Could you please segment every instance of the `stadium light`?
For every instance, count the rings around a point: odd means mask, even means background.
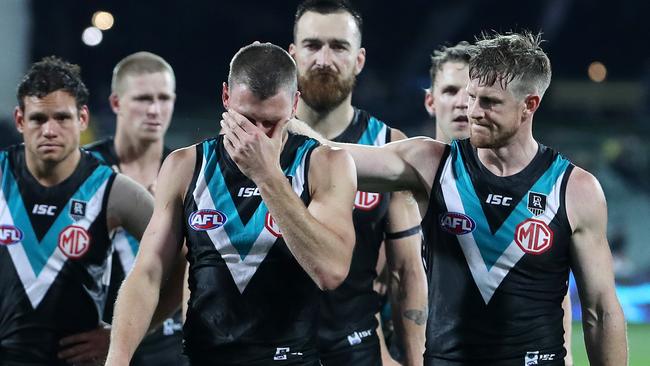
[[[91,26],[85,29],[82,34],[82,40],[86,45],[91,47],[96,46],[102,42],[103,36],[102,31],[96,27]]]
[[[113,27],[114,23],[114,19],[113,15],[109,12],[103,11],[98,11],[93,14],[92,18],[92,22],[93,26],[103,31],[109,30]]]
[[[594,61],[589,65],[588,70],[588,75],[591,80],[598,83],[602,82],[606,79],[607,73],[607,69],[604,64],[598,61]]]

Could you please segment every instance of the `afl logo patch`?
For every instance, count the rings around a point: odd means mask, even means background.
[[[452,212],[448,212],[441,215],[440,220],[440,225],[442,229],[449,233],[453,235],[463,235],[471,233],[476,228],[476,224],[474,220],[470,217],[466,215],[461,213]]]
[[[282,235],[281,231],[279,227],[269,212],[267,212],[265,218],[265,228],[273,235],[278,238],[282,237]]]
[[[0,225],[0,245],[9,245],[19,243],[23,238],[23,232],[19,228],[12,225]]]
[[[542,254],[552,247],[553,239],[553,233],[549,226],[545,222],[535,219],[528,219],[518,224],[515,230],[515,243],[526,253],[536,255]]]
[[[81,258],[89,250],[91,243],[89,234],[84,228],[74,225],[69,225],[59,234],[58,243],[58,247],[68,258],[75,259]]]
[[[214,229],[218,228],[222,226],[226,223],[227,219],[226,215],[219,211],[210,209],[203,209],[196,211],[192,212],[188,219],[188,223],[191,228],[197,231],[205,231]]]
[[[373,209],[378,206],[381,200],[381,196],[379,193],[358,191],[355,196],[354,207],[357,209],[368,211]]]

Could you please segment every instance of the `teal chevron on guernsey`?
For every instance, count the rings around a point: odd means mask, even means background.
[[[386,140],[385,136],[387,132],[387,126],[382,122],[378,120],[374,117],[370,117],[368,121],[368,126],[359,139],[357,143],[362,145],[379,146],[383,145]]]
[[[508,217],[494,234],[490,233],[490,228],[480,202],[477,196],[468,173],[464,165],[461,153],[455,141],[451,144],[454,152],[454,168],[457,178],[456,183],[465,211],[477,224],[473,234],[479,246],[479,250],[488,270],[492,267],[510,244],[517,224],[533,216],[527,208],[527,194],[523,197]],[[530,189],[530,191],[548,195],[553,188],[558,177],[563,174],[570,162],[558,155],[549,170],[544,173]]]
[[[206,182],[215,207],[226,215],[227,220],[224,226],[232,245],[236,248],[242,260],[246,257],[259,234],[264,227],[265,218],[268,211],[266,204],[262,201],[249,221],[244,225],[240,218],[235,205],[228,190],[216,158],[214,154],[215,149],[210,146],[215,141],[205,141],[203,149],[205,156],[206,165],[204,168]],[[291,176],[295,175],[296,170],[301,162],[304,155],[316,142],[312,140],[308,140],[298,149],[296,158],[290,167],[284,172],[286,176]]]
[[[73,224],[87,230],[99,214],[107,182],[112,173],[110,168],[102,166],[97,167],[86,181],[81,185],[61,211],[42,239],[38,240],[31,223],[23,202],[19,189],[11,171],[6,152],[2,152],[0,156],[0,173],[2,177],[2,193],[0,197],[0,207],[2,224],[8,223],[18,227],[23,233],[23,237],[20,243],[9,246],[8,249],[26,292],[33,306],[36,307],[55,278],[67,259],[58,247],[59,235],[66,227]],[[69,213],[72,200],[82,201],[88,203],[85,217],[75,220]]]
[[[6,197],[8,197],[8,206],[13,218],[14,223],[18,224],[24,234],[22,244],[26,251],[34,273],[38,275],[56,247],[57,248],[58,236],[62,229],[69,225],[75,223],[75,220],[67,214],[70,210],[70,200],[66,205],[41,241],[37,240],[26,210],[23,203],[21,195],[15,180],[9,169],[5,153],[2,157],[2,169],[3,173],[2,190]],[[71,199],[87,202],[96,193],[97,187],[106,182],[112,173],[111,169],[104,169],[98,168],[92,174],[81,186]]]

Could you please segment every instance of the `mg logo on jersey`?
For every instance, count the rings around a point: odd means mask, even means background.
[[[369,192],[357,191],[354,204],[355,208],[367,211],[374,209],[381,201],[381,196],[379,193]]]
[[[475,229],[476,225],[473,219],[466,215],[461,213],[452,212],[448,212],[441,215],[440,220],[440,225],[442,229],[449,233],[453,235],[462,235],[470,233]]]
[[[267,212],[265,218],[265,228],[273,235],[278,238],[283,236],[282,235],[281,230],[269,212]]]
[[[8,245],[15,244],[21,241],[23,237],[22,231],[17,227],[10,225],[0,225],[0,245]]]
[[[528,219],[525,221],[520,223],[515,230],[515,241],[520,248],[526,253],[536,255],[542,254],[552,246],[553,238],[553,233],[549,226],[545,222],[535,219]]]
[[[219,211],[210,209],[203,209],[196,211],[192,212],[188,219],[188,223],[191,228],[197,231],[205,231],[214,229],[218,228],[222,226],[226,223],[227,219],[226,215]]]
[[[90,236],[84,228],[74,225],[69,225],[59,234],[58,247],[68,258],[75,259],[82,257],[87,252],[90,247]]]

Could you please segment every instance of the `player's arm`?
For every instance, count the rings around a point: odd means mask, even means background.
[[[284,240],[295,258],[321,289],[335,289],[347,276],[349,269],[355,237],[352,221],[352,210],[356,188],[356,183],[353,160],[344,151],[322,146],[314,150],[310,159],[309,180],[311,200],[307,208],[294,192],[281,171],[275,179],[267,179],[258,184],[262,196],[272,216],[281,229]]]
[[[107,206],[107,224],[109,231],[117,227],[122,226],[132,235],[137,238],[141,238],[153,211],[153,197],[140,185],[125,175],[117,174],[110,190]],[[105,359],[108,351],[111,327],[106,324],[100,324],[96,329],[68,336],[60,340],[61,349],[58,356],[70,363],[81,363]]]
[[[153,216],[142,238],[140,248],[133,269],[126,278],[119,292],[114,313],[111,341],[107,365],[128,365],[133,353],[149,327],[160,296],[160,289],[164,279],[177,264],[183,240],[182,229],[183,196],[192,176],[195,163],[195,151],[193,147],[173,152],[164,162],[159,175]]]
[[[569,178],[566,194],[566,205],[567,215],[572,228],[571,264],[577,283],[581,302],[585,343],[590,365],[605,365],[618,366],[627,364],[627,343],[624,317],[615,292],[614,279],[611,254],[606,236],[607,212],[604,194],[597,180],[589,173],[576,167]]]
[[[311,200],[307,208],[292,189],[279,164],[279,160],[286,121],[279,123],[275,127],[270,138],[243,116],[233,111],[223,114],[225,122],[235,128],[224,129],[225,134],[224,143],[227,151],[242,172],[256,183],[261,195],[273,218],[280,228],[287,246],[301,266],[321,289],[332,289],[338,287],[348,274],[355,237],[352,219],[352,210],[356,188],[354,163],[348,154],[341,150],[323,146],[316,148],[311,154],[308,178]]]
[[[381,147],[353,144],[331,142],[322,137],[303,122],[296,119],[292,119],[288,128],[314,138],[324,144],[345,149],[353,158],[356,166],[358,185],[358,189],[363,191],[380,192],[388,191],[409,190],[417,194],[427,192],[430,188],[441,157],[445,149],[445,144],[426,137],[418,137],[392,142]]]
[[[573,366],[572,347],[572,318],[571,301],[569,292],[568,291],[562,303],[562,308],[564,312],[563,320],[564,332],[564,346],[567,352],[565,359],[565,366]]]
[[[420,226],[421,218],[417,203],[410,191],[393,192],[388,211],[387,230],[385,242],[388,276],[389,294],[393,310],[393,321],[397,334],[403,345],[405,353],[405,366],[422,365],[423,360],[426,320],[428,315],[427,284],[421,257],[422,240]],[[407,137],[399,130],[391,129],[391,141],[403,140]]]

